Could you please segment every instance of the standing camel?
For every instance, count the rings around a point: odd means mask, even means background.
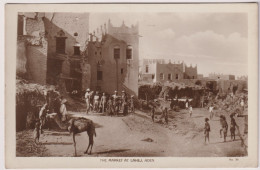
[[[93,145],[94,143],[94,139],[93,141],[94,134],[96,137],[95,127],[93,121],[85,118],[73,118],[69,121],[69,125],[70,124],[68,128],[69,132],[73,134],[73,140],[74,144],[75,156],[77,156],[76,147],[75,135],[79,133],[84,132],[86,131],[89,137],[89,144],[86,151],[83,153],[88,154],[89,147],[90,149],[89,155],[90,153],[91,155]]]
[[[72,132],[73,138],[74,148],[75,152],[75,156],[77,156],[76,147],[75,135],[79,133],[84,132],[86,131],[89,137],[89,144],[86,151],[83,153],[87,154],[88,152],[89,147],[90,149],[89,155],[90,154],[91,154],[94,142],[93,138],[95,134],[96,137],[95,126],[92,120],[85,118],[82,117],[78,118],[73,118],[68,121],[70,122],[62,122],[61,119],[57,113],[52,113],[47,115],[48,118],[53,119],[57,123],[60,128],[65,130],[66,128],[71,134]]]

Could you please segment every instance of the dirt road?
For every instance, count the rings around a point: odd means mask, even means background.
[[[88,138],[87,133],[82,133],[76,136],[78,156],[92,156],[96,157],[117,156],[122,156],[126,157],[133,156],[137,157],[146,156],[144,157],[162,156],[181,157],[179,156],[190,157],[203,156],[207,157],[212,156],[245,156],[244,150],[241,146],[240,140],[230,141],[230,137],[228,132],[228,141],[223,144],[223,138],[219,138],[219,132],[220,126],[218,116],[209,122],[211,126],[210,140],[210,144],[204,145],[204,138],[203,130],[204,124],[204,118],[209,116],[208,115],[207,111],[202,109],[195,109],[191,118],[190,118],[186,110],[176,113],[169,113],[169,125],[165,125],[161,120],[157,119],[158,123],[153,123],[149,117],[145,116],[130,115],[125,117],[112,117],[96,115],[95,114],[87,115],[80,113],[72,113],[78,116],[83,116],[94,121],[97,125],[96,131],[98,136],[94,139],[93,155],[86,155],[84,152],[88,145]],[[72,137],[68,132],[62,131],[49,131],[45,130],[40,140],[40,146],[44,147],[45,154],[41,154],[41,156],[74,156],[74,151]],[[243,127],[243,121],[237,118],[236,119],[240,127]],[[32,156],[32,154],[27,154],[23,152],[20,156]],[[20,140],[24,139],[21,134],[20,133]],[[227,123],[230,123],[229,118]]]

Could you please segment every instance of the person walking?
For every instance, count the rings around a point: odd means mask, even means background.
[[[207,139],[209,144],[209,136],[210,128],[210,124],[208,123],[209,119],[207,118],[205,118],[205,123],[204,130],[205,140],[205,144],[206,144]]]

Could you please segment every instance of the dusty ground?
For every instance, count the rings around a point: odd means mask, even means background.
[[[202,157],[229,156],[245,156],[245,152],[238,137],[236,141],[230,141],[229,131],[227,142],[223,143],[223,138],[220,138],[219,131],[220,127],[219,118],[215,117],[209,122],[211,126],[210,140],[210,144],[205,145],[203,130],[205,117],[209,117],[209,113],[203,109],[194,109],[192,117],[190,118],[186,110],[182,110],[181,112],[171,112],[169,115],[169,125],[165,125],[164,122],[159,120],[159,116],[157,116],[156,123],[153,123],[148,115],[141,112],[124,117],[110,117],[93,114],[87,115],[79,112],[75,113],[79,116],[84,116],[94,121],[97,125],[97,136],[94,140],[93,155],[88,155],[84,154],[88,144],[88,138],[87,133],[82,133],[76,136],[78,156],[92,156],[96,157],[113,156],[122,156],[126,157],[134,156],[138,157],[143,156],[149,157],[158,156],[168,156],[175,157],[179,156],[188,157],[194,157],[198,156]],[[32,131],[25,131],[17,133],[17,156],[73,156],[74,152],[72,138],[67,131],[61,131],[45,130],[43,135],[41,135],[40,144],[37,145],[32,142]],[[240,127],[240,130],[243,131],[243,118],[235,118]],[[228,124],[230,124],[230,119],[228,119]]]

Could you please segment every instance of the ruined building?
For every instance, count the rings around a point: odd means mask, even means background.
[[[193,67],[192,65],[188,66],[182,61],[183,62],[172,62],[170,60],[167,64],[166,61],[162,59],[145,59],[144,58],[141,73],[142,71],[142,76],[141,76],[143,81],[154,82],[161,82],[178,80],[185,79],[197,79],[198,74],[197,73],[197,66]]]
[[[17,62],[17,75],[36,83],[57,85],[65,92],[72,92],[73,90],[84,91],[88,88],[92,90],[98,90],[112,94],[116,90],[120,91],[124,90],[131,94],[137,95],[138,87],[138,66],[139,44],[138,25],[127,27],[124,23],[119,27],[114,27],[110,21],[99,29],[95,33],[89,34],[89,13],[18,13],[18,21]]]
[[[57,85],[63,81],[62,85],[66,91],[81,90],[87,83],[83,83],[86,72],[83,72],[84,68],[84,57],[83,52],[86,46],[86,41],[88,37],[89,21],[89,13],[18,13],[18,30],[17,53],[17,74],[23,76],[33,82],[41,84],[50,84]]]
[[[87,58],[91,68],[91,80],[90,87],[92,90],[96,90],[106,92],[112,94],[115,90],[120,91],[124,90],[130,94],[137,95],[138,91],[138,71],[139,49],[139,37],[138,24],[128,27],[123,22],[121,26],[117,27],[113,26],[109,19],[107,26],[106,23],[92,33],[91,32],[87,48]]]

